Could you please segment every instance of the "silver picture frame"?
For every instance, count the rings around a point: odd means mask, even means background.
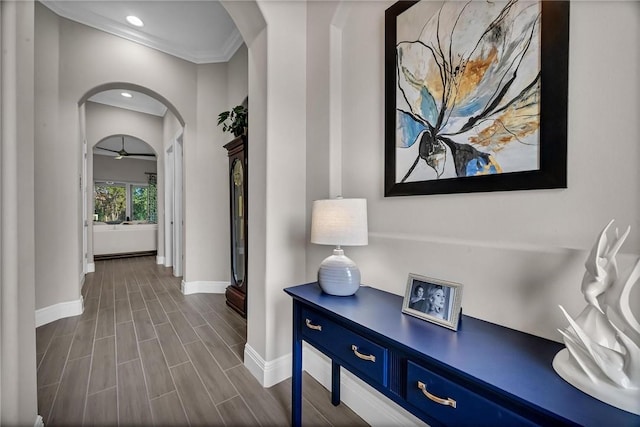
[[[461,314],[461,305],[463,285],[458,283],[432,278],[416,274],[410,273],[408,277],[402,309],[403,313],[428,321],[455,331],[457,331]]]

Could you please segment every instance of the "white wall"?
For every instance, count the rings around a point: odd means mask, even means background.
[[[185,249],[185,259],[188,263],[189,272],[184,281],[229,281],[229,248],[228,161],[226,151],[222,146],[230,139],[217,126],[217,114],[227,109],[228,102],[226,94],[227,76],[226,64],[207,64],[198,67],[197,115],[199,125],[198,132],[198,143],[194,151],[194,146],[185,144],[185,168],[194,167],[198,172],[187,175],[184,183],[187,206],[185,225],[187,235],[192,241]],[[200,207],[204,212],[191,209],[193,200],[201,200]]]
[[[34,301],[34,265],[36,256],[34,242],[34,107],[32,101],[34,93],[34,53],[33,2],[0,2],[0,45],[2,49],[2,59],[0,63],[0,175],[0,284],[1,294],[0,323],[1,327],[0,340],[0,425],[32,425],[36,419],[37,410]]]
[[[227,64],[227,88],[228,92],[227,96],[229,108],[241,104],[248,95],[248,51],[246,45],[242,44]]]
[[[306,84],[306,5],[301,2],[240,2],[223,0],[222,3],[239,29],[248,48],[249,128],[249,164],[248,273],[247,277],[248,297],[247,347],[245,347],[245,366],[255,362],[252,371],[263,384],[270,384],[265,363],[286,366],[286,362],[280,364],[279,357],[285,359],[290,350],[291,316],[291,303],[281,289],[304,280],[305,215],[305,182]],[[246,357],[257,355],[261,360]],[[284,376],[291,370],[285,369]]]
[[[249,294],[247,301],[247,344],[245,348],[245,366],[250,359],[246,357],[247,347],[252,348],[265,359],[266,349],[266,319],[269,314],[268,306],[264,302],[268,291],[264,285],[267,272],[266,247],[267,235],[267,219],[265,214],[267,194],[266,172],[267,168],[267,115],[268,85],[267,81],[268,37],[265,18],[259,5],[253,1],[245,2],[222,0],[220,1],[234,21],[240,32],[247,47],[249,106],[249,133],[251,141],[248,147],[249,160],[251,164],[248,176],[248,194],[249,200],[248,219],[248,254],[247,286]],[[256,362],[256,368],[251,372],[260,377],[261,364]]]
[[[106,181],[104,180],[132,183],[147,183],[148,179],[147,173],[156,173],[156,161],[151,161],[147,160],[130,158],[117,160],[114,157],[94,154],[93,158],[94,172],[93,176],[95,181]]]
[[[248,215],[251,224],[254,215],[265,215],[266,240],[263,250],[265,259],[264,289],[265,295],[258,303],[264,305],[265,317],[263,325],[252,325],[259,330],[264,327],[264,348],[256,348],[269,362],[290,352],[291,326],[291,301],[281,289],[305,280],[305,256],[306,192],[305,188],[306,164],[306,90],[306,27],[307,5],[303,2],[262,2],[260,6],[267,23],[268,54],[267,59],[267,82],[268,92],[267,105],[266,150],[264,175],[256,178],[266,180],[265,207],[252,205],[257,209]],[[254,280],[261,280],[261,277],[248,278],[250,291]],[[253,154],[250,146],[250,162],[260,161]],[[254,193],[250,185],[248,198],[253,201]],[[250,264],[252,254],[248,253]]]
[[[59,20],[45,8],[35,3],[35,92],[38,100],[35,104],[35,175],[36,189],[44,188],[45,183],[57,182],[60,191],[36,191],[35,204],[35,239],[36,263],[35,272],[36,294],[35,307],[39,308],[65,301],[77,300],[79,296],[77,288],[79,276],[76,266],[81,254],[75,250],[77,233],[76,229],[79,222],[74,206],[68,206],[61,202],[65,200],[77,201],[75,190],[78,188],[75,161],[80,151],[80,145],[73,151],[67,151],[61,142],[62,138],[59,129]],[[48,285],[47,278],[51,275],[58,278],[67,285],[60,289]],[[53,224],[60,224],[62,236],[73,236],[62,241],[51,234]],[[55,259],[62,246],[69,256],[64,259]],[[67,135],[75,135],[76,128],[72,127],[68,130]]]
[[[307,112],[309,119],[307,125],[307,150],[306,154],[307,174],[306,179],[307,203],[306,210],[311,213],[311,205],[313,200],[328,198],[332,176],[329,170],[331,155],[331,107],[331,95],[335,89],[331,85],[330,72],[331,50],[331,22],[339,3],[332,1],[311,3],[307,16],[308,36],[309,47],[306,54],[307,68]]]
[[[86,102],[86,130],[90,156],[93,160],[93,179],[91,183],[96,180],[117,179],[127,182],[143,183],[148,181],[144,172],[157,172],[157,165],[163,163],[163,148],[162,136],[163,118],[151,115],[91,102]],[[147,160],[130,158],[117,160],[113,157],[101,155],[92,155],[93,147],[103,139],[114,134],[124,134],[136,137],[150,145],[156,153],[157,159]],[[162,183],[158,182],[159,191],[163,190]]]
[[[142,140],[151,146],[158,156],[162,156],[162,128],[163,118],[158,116],[133,111],[92,102],[86,102],[87,137],[90,151],[92,153],[92,148],[103,139],[116,133],[113,129],[121,129],[119,133],[135,137]]]
[[[368,198],[370,241],[367,247],[347,248],[346,253],[360,265],[364,283],[402,295],[409,272],[458,282],[464,284],[463,309],[466,314],[556,340],[561,339],[555,329],[566,325],[557,306],[561,304],[576,315],[584,306],[580,288],[586,254],[600,231],[612,217],[622,229],[631,224],[632,230],[620,258],[625,266],[640,253],[640,182],[638,169],[640,130],[637,119],[640,115],[640,55],[637,48],[640,37],[640,2],[571,2],[569,96],[568,189],[383,198],[384,152],[384,10],[394,2],[352,2],[342,31],[341,62],[342,89],[340,99],[343,113],[341,129],[343,196]],[[326,57],[326,28],[310,26],[308,58]],[[329,248],[309,244],[307,277],[312,278]],[[316,95],[322,100],[327,87],[308,79],[310,99]],[[327,5],[312,3],[309,15],[317,16]],[[326,187],[323,197],[330,195]],[[327,180],[321,175],[314,179]]]

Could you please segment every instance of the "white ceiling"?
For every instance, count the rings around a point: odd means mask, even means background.
[[[64,0],[42,0],[41,3],[60,16],[144,45],[197,64],[220,62],[227,62],[233,55],[243,42],[242,38],[234,23],[224,8],[218,1],[208,0],[189,1],[147,0],[140,1]],[[129,15],[135,15],[144,21],[144,27],[138,28],[128,23],[125,18]]]
[[[115,89],[101,92],[92,96],[89,100],[94,102],[135,111],[162,117],[166,114],[167,108],[165,105],[153,98],[143,93],[127,90]],[[121,95],[124,92],[131,94],[132,98],[126,98]]]

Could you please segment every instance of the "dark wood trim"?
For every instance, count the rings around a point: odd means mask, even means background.
[[[228,156],[230,157],[246,149],[244,146],[247,141],[246,135],[242,135],[237,137],[223,146],[224,148],[228,150]],[[246,151],[245,156],[246,158]]]
[[[157,251],[141,251],[137,252],[132,252],[120,253],[108,254],[94,255],[94,260],[98,261],[99,260],[117,259],[122,258],[138,257],[147,256],[157,256]]]
[[[244,317],[246,317],[246,294],[238,289],[236,286],[231,285],[226,288],[225,294],[226,300],[227,307],[228,306],[237,312]]]

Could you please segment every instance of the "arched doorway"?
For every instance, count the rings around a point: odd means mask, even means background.
[[[156,255],[158,250],[157,197],[157,156],[152,147],[138,138],[128,135],[113,135],[102,139],[92,147],[87,169],[91,171],[91,179],[87,177],[88,185],[93,187],[92,197],[87,201],[91,207],[92,217],[89,221],[92,231],[92,245],[88,248],[94,259],[120,258],[125,256]]]
[[[157,189],[157,206],[153,241],[157,251],[156,263],[174,267],[174,276],[182,275],[182,265],[166,256],[167,248],[171,254],[182,254],[184,241],[181,231],[182,221],[170,221],[174,216],[183,216],[182,195],[174,196],[173,192],[182,189],[172,183],[181,181],[182,165],[171,164],[171,193],[167,193],[166,156],[167,147],[172,147],[175,143],[174,139],[163,136],[168,121],[177,134],[183,135],[184,122],[181,116],[169,102],[160,95],[143,87],[130,84],[106,84],[87,92],[79,106],[82,116],[80,133],[82,137],[87,155],[83,156],[83,228],[83,240],[86,263],[85,273],[95,271],[94,255],[104,255],[105,248],[102,241],[95,242],[94,215],[98,214],[94,209],[94,184],[98,178],[105,180],[106,176],[94,177],[94,150],[108,157],[108,168],[112,173],[114,168],[124,172],[128,169],[114,167],[146,162],[145,157],[153,153],[154,167],[140,172],[139,176],[121,180],[108,178],[109,182],[117,181],[120,189],[126,189],[127,203],[133,198],[131,188],[141,191],[145,186],[129,184],[147,184],[152,177]],[[148,251],[150,245],[143,238],[138,245],[110,247],[115,250],[135,253]],[[152,227],[123,213],[123,219],[139,228]],[[181,200],[173,204],[170,214],[165,208],[165,200]],[[172,157],[172,161],[182,161],[181,157]],[[133,232],[134,227],[128,226],[126,232]],[[102,189],[111,187],[102,182]],[[173,171],[180,171],[177,179]],[[173,236],[167,243],[167,234]],[[147,142],[151,148],[143,149]],[[99,218],[97,222],[102,223],[105,218]],[[130,213],[132,208],[128,207],[125,212]],[[99,229],[103,224],[95,224]],[[146,235],[148,231],[138,231]]]

